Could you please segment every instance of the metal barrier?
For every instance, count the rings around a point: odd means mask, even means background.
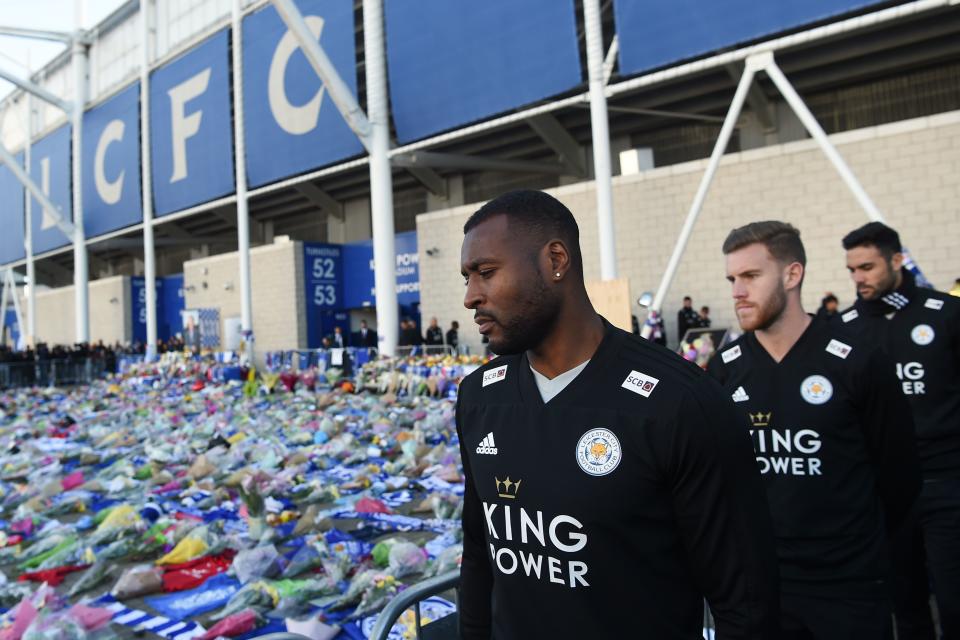
[[[434,354],[451,355],[457,355],[457,350],[449,345],[425,345],[420,345],[398,346],[396,352],[398,357],[405,357],[413,355],[430,355]]]
[[[370,640],[387,640],[390,631],[402,614],[413,605],[414,608],[417,640],[422,640],[420,602],[430,597],[452,589],[456,590],[456,604],[459,611],[459,571],[453,571],[424,581],[403,591],[392,599],[382,610],[370,635]],[[703,625],[705,638],[712,640],[716,631],[715,622],[706,600],[703,601],[704,611]],[[459,637],[457,628],[452,630],[449,640],[454,640]],[[446,637],[436,637],[429,640],[448,640]]]
[[[392,627],[404,612],[412,605],[414,608],[417,640],[422,640],[420,602],[430,597],[452,589],[457,589],[456,601],[459,609],[459,592],[458,587],[460,578],[459,571],[453,571],[427,580],[405,590],[393,598],[380,613],[370,636],[370,640],[386,640]]]
[[[87,384],[106,375],[106,360],[86,358],[82,360],[61,359],[55,360],[43,360],[32,362],[16,362],[0,363],[0,388],[6,389],[33,386],[63,386]]]

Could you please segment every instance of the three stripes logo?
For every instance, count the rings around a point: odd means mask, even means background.
[[[498,451],[495,444],[493,432],[489,432],[480,443],[476,449],[476,453],[478,454],[497,455]]]
[[[897,292],[893,292],[883,297],[882,300],[891,306],[899,310],[903,308],[909,304],[909,299],[905,296]]]

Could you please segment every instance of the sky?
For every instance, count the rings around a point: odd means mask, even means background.
[[[85,28],[91,28],[125,2],[125,0],[0,0],[0,26],[20,27],[59,31],[73,31],[78,22]],[[36,71],[64,50],[65,45],[55,42],[29,39],[0,35],[0,68],[22,77],[27,75],[26,70]],[[0,99],[5,97],[15,88],[9,83],[0,79]]]

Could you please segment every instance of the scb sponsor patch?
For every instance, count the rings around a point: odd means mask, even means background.
[[[497,382],[504,380],[507,371],[508,365],[504,365],[484,372],[482,380],[482,386],[484,387]]]
[[[644,397],[649,397],[659,382],[659,379],[653,377],[633,370],[623,382],[621,386]]]

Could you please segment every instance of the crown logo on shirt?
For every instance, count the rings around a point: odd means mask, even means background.
[[[754,427],[765,427],[769,426],[772,416],[772,412],[763,413],[759,412],[757,413],[748,413],[751,424]]]
[[[501,480],[495,477],[495,479],[498,495],[500,498],[514,499],[516,496],[522,480],[512,481],[508,476],[505,480]]]

